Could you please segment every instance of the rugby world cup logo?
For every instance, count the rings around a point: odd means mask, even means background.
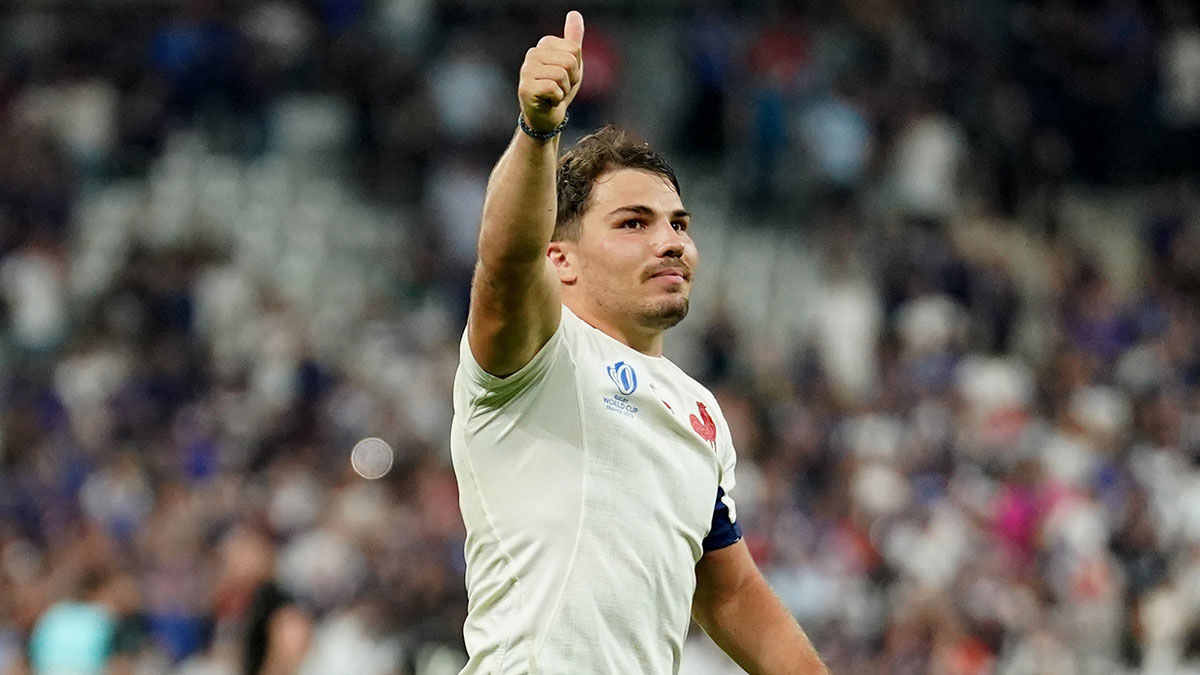
[[[614,383],[622,395],[628,396],[632,394],[636,391],[638,383],[636,373],[632,366],[622,361],[607,367],[607,371],[610,378]]]

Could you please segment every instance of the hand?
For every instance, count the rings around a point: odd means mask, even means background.
[[[572,11],[567,14],[562,38],[550,35],[541,38],[535,47],[528,50],[520,72],[518,95],[522,113],[527,125],[536,131],[552,131],[563,121],[568,107],[578,91],[581,82],[583,69],[581,48],[584,31],[583,16],[577,11]]]

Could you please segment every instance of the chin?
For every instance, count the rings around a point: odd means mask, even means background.
[[[642,325],[659,330],[666,330],[676,325],[686,317],[689,307],[689,301],[687,297],[678,297],[660,301],[645,310],[642,315]]]

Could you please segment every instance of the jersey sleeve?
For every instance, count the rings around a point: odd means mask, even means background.
[[[716,550],[732,545],[742,538],[743,534],[741,529],[736,520],[736,516],[732,498],[728,496],[723,487],[718,487],[712,522],[708,535],[704,538],[702,545],[705,552]]]
[[[470,397],[475,404],[498,408],[540,382],[557,361],[564,356],[568,321],[560,320],[558,327],[549,339],[528,363],[516,372],[504,377],[499,377],[487,372],[476,360],[470,348],[467,332],[465,328],[460,342],[459,368]]]
[[[736,484],[735,472],[736,456],[724,417],[721,413],[719,428],[719,448],[721,467],[712,521],[709,533],[702,542],[703,550],[706,552],[726,547],[735,543],[743,537],[743,532],[737,521],[736,505],[730,493]]]

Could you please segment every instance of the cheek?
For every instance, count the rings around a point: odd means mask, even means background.
[[[615,236],[611,238],[598,238],[587,242],[581,249],[584,275],[590,277],[584,282],[592,285],[629,291],[640,284],[642,275],[654,257],[641,242],[628,241]],[[688,245],[693,260],[695,256],[695,247]]]
[[[641,270],[641,258],[636,251],[631,251],[628,247],[611,245],[598,249],[592,261],[593,267],[602,270],[602,274],[608,277],[615,278],[628,277],[631,273],[638,274]]]
[[[623,266],[619,257],[619,252],[603,248],[597,248],[588,255],[581,268],[583,278],[589,283],[599,286],[611,286],[617,283],[623,275]]]

